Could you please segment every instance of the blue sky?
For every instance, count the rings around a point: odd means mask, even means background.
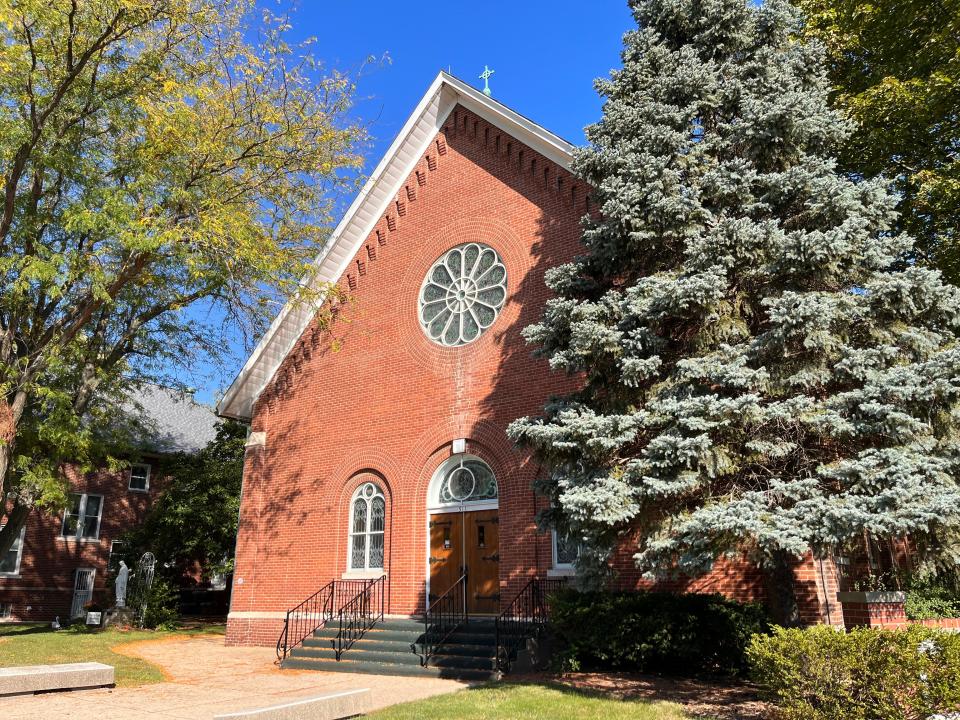
[[[291,40],[318,37],[314,52],[328,66],[348,71],[358,69],[367,57],[387,56],[389,61],[368,66],[361,77],[354,114],[366,124],[374,139],[366,154],[366,171],[374,167],[441,68],[480,88],[479,75],[486,63],[494,72],[490,82],[495,98],[575,144],[583,144],[583,127],[599,118],[601,103],[593,88],[593,80],[618,66],[622,34],[633,26],[625,0],[597,0],[591,4],[566,0],[498,0],[479,3],[351,1],[300,0],[292,18]],[[247,356],[239,341],[235,344],[233,361],[225,367],[198,367],[186,382],[198,388],[197,399],[211,404],[230,383]],[[290,4],[284,0],[260,0],[259,4],[277,13]]]

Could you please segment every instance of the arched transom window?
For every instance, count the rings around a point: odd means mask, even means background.
[[[440,345],[451,347],[461,346],[473,342],[495,321],[506,300],[506,269],[500,257],[492,247],[477,243],[468,243],[450,249],[431,266],[422,284],[419,300],[419,317],[422,328],[429,338]]]
[[[480,459],[467,456],[453,458],[441,467],[436,500],[437,504],[443,505],[496,500],[498,496],[498,486],[494,475],[490,467]]]
[[[384,561],[385,499],[382,491],[375,483],[367,482],[360,486],[354,493],[351,504],[350,557],[350,570],[383,569]]]

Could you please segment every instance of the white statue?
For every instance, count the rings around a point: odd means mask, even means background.
[[[124,561],[121,560],[115,582],[115,587],[116,607],[125,607],[125,597],[126,595],[129,570]]]

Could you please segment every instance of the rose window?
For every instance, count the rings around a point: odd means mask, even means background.
[[[506,300],[506,269],[497,252],[485,244],[469,243],[451,249],[436,261],[426,275],[421,289],[419,301],[419,317],[421,325],[430,339],[439,344],[450,347],[465,345],[475,340],[494,323]]]

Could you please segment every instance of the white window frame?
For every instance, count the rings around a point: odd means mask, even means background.
[[[551,529],[551,568],[548,572],[548,576],[568,576],[576,574],[575,564],[568,562],[560,562],[558,559],[558,549],[557,545],[558,535],[556,529]]]
[[[152,466],[148,463],[136,463],[131,465],[128,477],[128,490],[132,492],[138,492],[145,493],[149,491]],[[132,483],[134,478],[133,473],[135,468],[146,468],[146,471],[144,479],[144,488],[136,488],[132,486]]]
[[[64,532],[67,518],[70,514],[68,509],[64,511],[59,537],[66,540],[81,542],[88,541],[98,541],[102,518],[104,503],[104,496],[96,493],[69,493],[72,495],[80,495],[81,499],[78,516],[83,522],[78,520],[76,534],[67,536]],[[94,536],[84,536],[81,534],[86,520],[86,506],[89,497],[99,497],[100,501],[97,518],[96,533]]]
[[[448,348],[462,347],[476,341],[491,327],[495,324],[506,304],[508,296],[508,283],[507,270],[499,251],[485,243],[469,242],[447,249],[431,266],[424,277],[418,297],[418,318],[424,334],[435,344]],[[502,290],[503,298],[495,304],[480,300],[478,295],[491,290]],[[484,326],[473,309],[475,305],[482,305],[494,315]],[[469,315],[477,327],[476,335],[470,339],[465,336],[463,319]],[[434,319],[447,312],[447,321],[438,337],[431,329]],[[493,253],[492,265],[477,274],[478,263],[486,253]],[[493,281],[486,276],[498,266],[503,272],[501,280]],[[442,268],[451,282],[445,283],[434,278],[435,271]],[[469,248],[477,248],[477,256],[467,268],[466,255]],[[431,300],[426,299],[429,287],[439,289],[442,295]],[[448,262],[454,255],[458,255],[460,270],[455,273]],[[457,329],[457,338],[448,342],[447,329]],[[425,316],[429,306],[441,306],[439,312]]]
[[[8,621],[12,620],[13,616],[13,602],[0,602],[0,621]]]
[[[13,571],[4,572],[0,572],[0,577],[19,577],[22,559],[23,555],[26,526],[21,528],[21,529],[18,541],[18,551],[16,563]],[[0,525],[0,530],[2,530],[5,525]]]
[[[361,576],[370,577],[384,574],[386,559],[386,545],[387,505],[384,491],[377,482],[368,481],[361,484],[353,493],[349,505],[349,530],[347,538],[346,577],[354,577]],[[363,497],[367,505],[366,526],[364,532],[357,532],[354,525],[355,519],[354,505],[357,499],[361,499],[363,490],[368,486],[374,486],[375,494],[368,498]],[[384,552],[383,565],[379,567],[370,567],[370,559],[371,539],[372,535],[382,535]],[[370,531],[373,500],[378,497],[384,501],[384,531]],[[356,568],[352,566],[353,554],[353,540],[356,535],[366,535],[364,567]]]

